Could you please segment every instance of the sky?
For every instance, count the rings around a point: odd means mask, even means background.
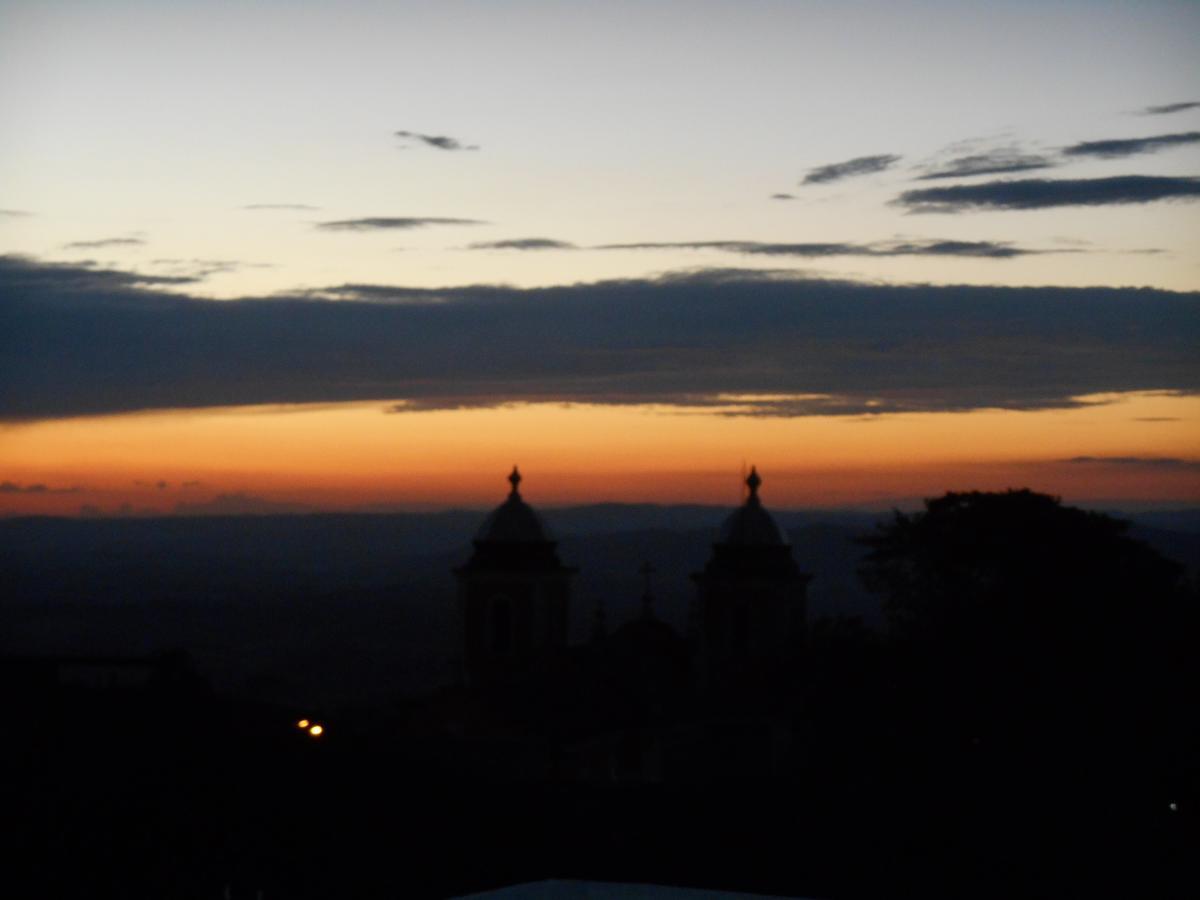
[[[104,515],[486,506],[502,498],[515,461],[531,502],[737,502],[744,466],[758,464],[768,505],[886,507],[953,490],[1032,486],[1074,502],[1132,507],[1200,504],[1200,5],[1192,2],[438,2],[0,2],[0,514]]]

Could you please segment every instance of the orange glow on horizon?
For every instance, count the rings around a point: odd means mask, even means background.
[[[0,426],[0,514],[58,514],[144,512],[200,511],[221,495],[245,495],[273,503],[321,509],[486,507],[500,501],[508,488],[503,479],[515,461],[527,477],[522,490],[532,502],[549,506],[590,502],[737,503],[742,463],[756,463],[764,476],[763,499],[777,507],[857,505],[887,506],[891,499],[938,495],[948,489],[1028,487],[1072,498],[1167,502],[1200,502],[1200,398],[1157,393],[1086,398],[1092,405],[1063,410],[893,414],[874,417],[816,416],[797,418],[725,415],[672,407],[535,404],[488,409],[387,413],[379,403],[162,412]],[[1078,457],[1096,457],[1100,462],[1067,462]]]

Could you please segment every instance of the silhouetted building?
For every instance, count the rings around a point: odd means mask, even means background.
[[[567,648],[570,582],[575,569],[562,565],[546,526],[518,493],[520,476],[514,466],[511,494],[481,525],[470,560],[458,570],[465,691],[447,694],[441,710],[447,729],[483,749],[494,774],[504,770],[522,777],[538,771],[556,778],[613,783],[703,780],[712,777],[758,776],[786,771],[797,747],[792,717],[797,696],[790,681],[804,636],[807,575],[799,571],[782,531],[760,502],[758,471],[750,472],[746,502],[726,518],[705,570],[694,575],[693,633],[685,638],[655,613],[649,563],[641,567],[645,582],[640,615],[608,631],[600,603],[589,642]]]
[[[554,649],[563,648],[567,644],[570,582],[576,569],[562,565],[556,550],[557,544],[536,512],[522,499],[518,490],[521,477],[515,465],[508,479],[512,487],[508,498],[487,517],[473,541],[474,552],[466,564],[454,570],[459,582],[459,610],[462,624],[464,676],[468,684],[477,684]]]
[[[803,639],[806,619],[806,592],[811,576],[799,571],[784,533],[761,503],[758,492],[762,480],[753,467],[745,482],[749,492],[744,503],[725,520],[704,570],[692,576],[697,588],[692,621],[696,674],[702,687],[711,688],[754,670],[765,672],[777,669],[797,654]]]
[[[636,722],[641,725],[665,721],[678,713],[678,706],[689,685],[690,652],[686,642],[674,629],[655,614],[650,582],[651,569],[648,563],[640,569],[646,582],[641,602],[641,612],[638,617],[623,624],[604,640],[602,648],[609,667],[608,679],[638,710]]]

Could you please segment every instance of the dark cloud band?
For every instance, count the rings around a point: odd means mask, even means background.
[[[300,296],[215,302],[146,289],[130,274],[0,256],[0,419],[18,420],[159,408],[362,400],[402,401],[402,409],[452,408],[540,400],[605,403],[671,403],[740,414],[823,415],[1000,408],[1033,409],[1078,405],[1084,395],[1137,390],[1200,391],[1194,348],[1200,344],[1200,295],[1149,290],[906,286],[810,280],[733,270],[535,289],[488,286],[433,289],[347,284]]]
[[[1037,179],[992,181],[969,185],[960,185],[912,190],[903,193],[893,202],[914,212],[959,212],[972,209],[1036,209],[1065,206],[1092,206],[1145,203],[1173,199],[1193,199],[1200,196],[1200,177],[1119,176],[1093,179]]]

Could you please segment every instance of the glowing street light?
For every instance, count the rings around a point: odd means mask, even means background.
[[[318,724],[313,724],[308,729],[309,734],[314,737],[318,737],[324,733],[324,729],[322,725]]]
[[[308,729],[310,726],[310,720],[303,718],[296,723],[298,728],[303,729]]]

